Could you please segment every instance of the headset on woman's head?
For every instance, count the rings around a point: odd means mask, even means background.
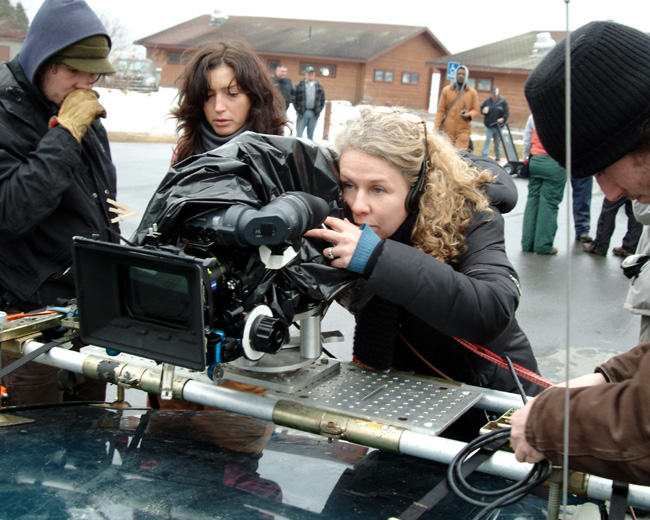
[[[427,167],[427,162],[428,150],[426,138],[426,129],[425,129],[424,152],[424,156],[421,168],[415,185],[410,190],[405,201],[406,210],[410,213],[416,213],[419,208],[419,201],[426,177]]]

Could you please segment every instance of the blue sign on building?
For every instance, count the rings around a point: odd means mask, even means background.
[[[459,66],[459,63],[453,62],[449,62],[451,63],[448,63],[447,75],[447,79],[451,81],[455,80],[456,76],[456,72]]]

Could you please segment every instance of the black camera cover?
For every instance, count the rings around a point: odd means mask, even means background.
[[[175,244],[182,227],[187,221],[215,209],[240,204],[259,209],[281,194],[290,191],[300,191],[315,195],[327,201],[332,216],[343,217],[343,205],[336,160],[333,152],[324,146],[297,137],[264,135],[246,132],[217,149],[188,158],[172,167],[162,181],[149,203],[133,239],[139,245],[146,244],[148,230],[156,223],[160,244]],[[363,282],[359,276],[348,271],[331,267],[321,251],[329,245],[320,240],[301,238],[297,257],[279,270],[266,269],[261,279],[244,303],[247,308],[263,303],[288,322],[292,322],[295,309],[292,302],[308,300],[315,302],[330,302],[342,291]],[[259,272],[261,261],[254,267]]]

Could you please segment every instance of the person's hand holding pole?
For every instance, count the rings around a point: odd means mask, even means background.
[[[530,400],[524,407],[516,411],[511,417],[511,445],[516,457],[517,461],[522,462],[534,463],[539,462],[545,458],[543,454],[538,451],[527,442],[525,434],[526,425],[530,411],[535,400]]]

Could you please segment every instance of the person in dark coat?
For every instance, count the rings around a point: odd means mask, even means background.
[[[325,105],[326,99],[324,88],[315,78],[315,70],[313,66],[309,66],[304,69],[305,77],[295,85],[293,104],[297,114],[296,127],[296,136],[301,138],[306,128],[308,138],[313,140],[314,132],[318,122],[319,117]]]
[[[322,251],[334,267],[357,272],[367,280],[364,290],[369,300],[361,310],[357,309],[353,351],[356,360],[375,369],[395,368],[505,391],[515,391],[516,383],[508,372],[466,349],[456,338],[475,343],[534,372],[539,370],[529,342],[514,316],[520,297],[520,283],[505,251],[503,213],[510,211],[517,202],[517,190],[509,176],[492,159],[473,156],[455,149],[445,137],[405,118],[402,114],[363,108],[359,117],[348,122],[336,138],[343,195],[350,217],[344,220],[328,217],[325,222],[327,229],[311,229],[306,235],[324,239],[329,245]],[[531,396],[540,389],[528,381],[521,382]]]
[[[484,116],[485,136],[485,140],[482,152],[482,156],[488,156],[491,140],[494,139],[495,160],[499,162],[501,158],[501,136],[499,126],[505,124],[509,116],[509,109],[507,101],[501,96],[498,87],[492,90],[492,96],[485,100],[481,106],[481,112]]]
[[[277,66],[275,74],[271,75],[271,80],[274,85],[281,93],[285,101],[287,111],[293,101],[294,93],[293,85],[291,79],[287,77],[288,67],[281,64]]]
[[[31,311],[58,304],[76,295],[72,269],[72,236],[98,236],[107,241],[116,241],[114,232],[120,233],[108,200],[116,200],[116,171],[112,161],[106,132],[98,118],[107,116],[92,86],[104,74],[116,71],[107,60],[111,44],[108,34],[98,17],[83,0],[46,0],[35,16],[18,57],[0,65],[0,234],[0,291],[4,310],[10,313]],[[58,369],[31,363],[2,380],[9,391],[9,404],[58,401],[63,398],[58,386]]]

